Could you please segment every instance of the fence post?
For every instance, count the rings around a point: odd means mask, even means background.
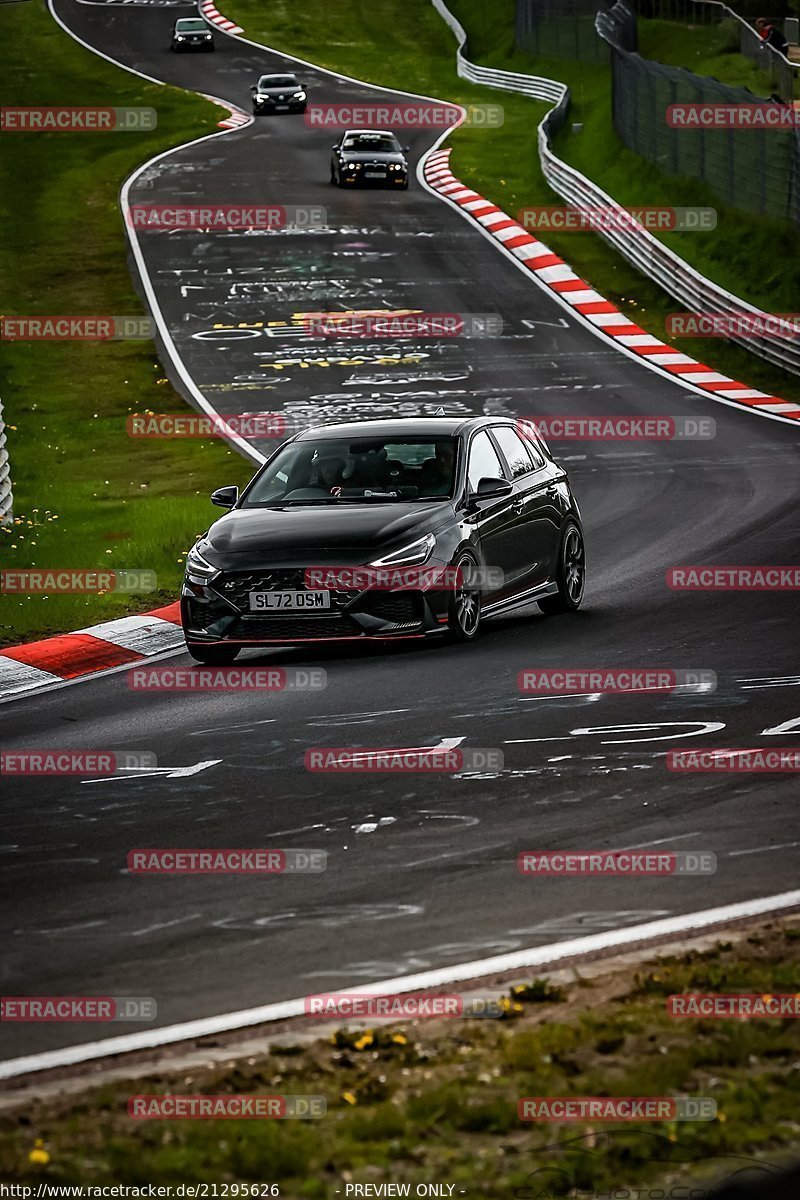
[[[5,425],[3,419],[3,405],[0,399],[0,527],[12,523],[13,515],[12,510],[13,500],[11,487],[9,457],[6,445]]]

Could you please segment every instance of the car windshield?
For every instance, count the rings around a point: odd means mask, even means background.
[[[206,22],[201,19],[181,19],[176,22],[176,30],[179,32],[205,32],[207,28]]]
[[[452,496],[456,475],[457,440],[449,436],[396,436],[383,438],[359,439],[333,438],[294,442],[283,449],[258,477],[243,499],[242,507],[279,507],[296,504],[333,504],[351,502],[410,502]]]
[[[297,79],[291,76],[262,76],[259,81],[258,87],[265,90],[272,88],[295,88],[299,87]]]
[[[400,148],[399,144],[394,136],[390,134],[377,134],[365,133],[346,136],[342,148],[366,152],[399,152]]]

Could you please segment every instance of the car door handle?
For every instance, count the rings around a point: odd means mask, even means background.
[[[512,501],[511,505],[511,509],[514,514],[518,514],[522,512],[524,505],[524,498],[518,497]]]

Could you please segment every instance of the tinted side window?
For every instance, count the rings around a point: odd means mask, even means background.
[[[474,438],[471,444],[469,454],[468,479],[470,491],[476,491],[480,480],[485,477],[504,478],[504,471],[496,451],[486,431],[480,431]]]
[[[499,443],[511,470],[512,478],[516,479],[530,472],[533,468],[542,464],[536,462],[530,452],[530,444],[524,442],[512,428],[499,426],[493,429],[495,437]]]
[[[541,452],[536,443],[534,434],[526,432],[525,426],[523,426],[523,432],[522,441],[531,459],[534,469],[539,469],[545,465],[545,460]]]

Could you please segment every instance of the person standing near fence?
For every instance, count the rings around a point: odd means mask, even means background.
[[[755,23],[755,27],[761,38],[764,43],[771,46],[785,56],[788,50],[789,44],[784,35],[764,18],[760,16]]]

